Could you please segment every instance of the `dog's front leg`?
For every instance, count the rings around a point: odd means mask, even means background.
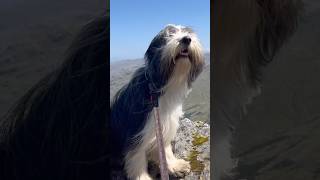
[[[149,175],[147,170],[148,160],[147,162],[146,151],[142,148],[138,148],[133,151],[128,152],[125,159],[125,168],[127,175],[127,177],[131,180],[152,180],[152,179]]]
[[[166,157],[168,165],[168,169],[172,175],[176,176],[177,177],[183,177],[189,173],[191,168],[189,162],[185,161],[186,160],[176,158],[173,153],[171,144],[170,144],[165,147],[165,149]]]

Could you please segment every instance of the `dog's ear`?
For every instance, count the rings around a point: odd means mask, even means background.
[[[188,87],[191,88],[192,84],[196,79],[202,71],[205,64],[205,60],[203,55],[200,57],[201,59],[195,62],[193,62],[193,66],[192,64],[191,68],[188,78]]]
[[[148,65],[152,60],[153,60],[156,55],[158,50],[166,43],[166,38],[165,40],[166,33],[165,29],[163,29],[154,37],[149,46],[145,54],[145,60]]]
[[[302,7],[302,2],[299,0],[283,0],[279,1],[271,0],[257,0],[257,5],[260,10],[258,13],[258,23],[255,31],[255,35],[249,46],[252,50],[249,55],[250,58],[248,62],[249,76],[254,80],[260,80],[260,76],[258,67],[261,65],[265,65],[272,61],[275,55],[284,43],[286,41],[291,37],[295,30],[297,26],[298,18],[301,12]]]
[[[174,27],[175,29],[176,25],[174,24],[169,24],[165,25],[166,26],[162,29],[165,29],[169,27]]]

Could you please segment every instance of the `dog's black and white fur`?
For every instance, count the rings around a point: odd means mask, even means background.
[[[233,146],[234,144],[233,137],[237,127],[245,113],[246,105],[250,103],[254,97],[260,93],[261,85],[261,76],[263,68],[271,61],[284,43],[291,37],[297,26],[300,13],[301,15],[302,4],[300,0],[248,0],[244,1],[226,0],[221,0],[213,2],[213,28],[211,32],[213,36],[212,44],[213,50],[213,74],[212,78],[213,86],[211,106],[213,111],[211,113],[213,122],[212,135],[212,147],[213,157],[211,157],[213,164],[212,169],[213,179],[221,180],[230,179],[236,179],[237,171],[237,158],[234,152]]]
[[[113,143],[116,150],[124,160],[125,171],[129,179],[146,180],[151,179],[147,169],[148,160],[152,160],[158,163],[158,148],[156,143],[155,130],[155,121],[153,117],[153,107],[150,100],[150,86],[155,90],[161,92],[159,99],[159,108],[164,140],[166,157],[170,173],[179,176],[186,174],[190,171],[190,166],[188,162],[184,160],[176,158],[172,151],[171,142],[175,136],[179,123],[179,118],[183,115],[182,108],[183,100],[190,91],[192,83],[197,77],[202,70],[204,63],[204,58],[200,42],[195,33],[190,28],[178,25],[167,25],[164,29],[159,32],[152,41],[145,54],[145,65],[137,70],[134,74],[130,82],[121,89],[115,96],[111,108],[111,137],[115,138]]]
[[[29,179],[66,180],[110,179],[109,157],[108,131],[107,122],[109,118],[108,110],[109,98],[108,72],[109,68],[108,59],[110,54],[109,45],[109,15],[105,14],[91,21],[83,27],[70,46],[61,65],[31,88],[11,109],[0,121],[0,180],[7,180]]]

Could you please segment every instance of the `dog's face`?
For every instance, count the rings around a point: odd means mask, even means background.
[[[198,38],[191,28],[178,25],[172,25],[170,24],[160,31],[152,41],[145,55],[146,63],[149,69],[149,73],[157,85],[162,87],[174,79],[175,83],[183,81],[187,81],[189,87],[196,78],[202,70],[204,63],[204,58],[202,48]]]

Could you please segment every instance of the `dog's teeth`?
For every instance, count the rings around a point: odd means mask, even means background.
[[[179,54],[186,56],[189,54],[186,52],[182,52]]]

